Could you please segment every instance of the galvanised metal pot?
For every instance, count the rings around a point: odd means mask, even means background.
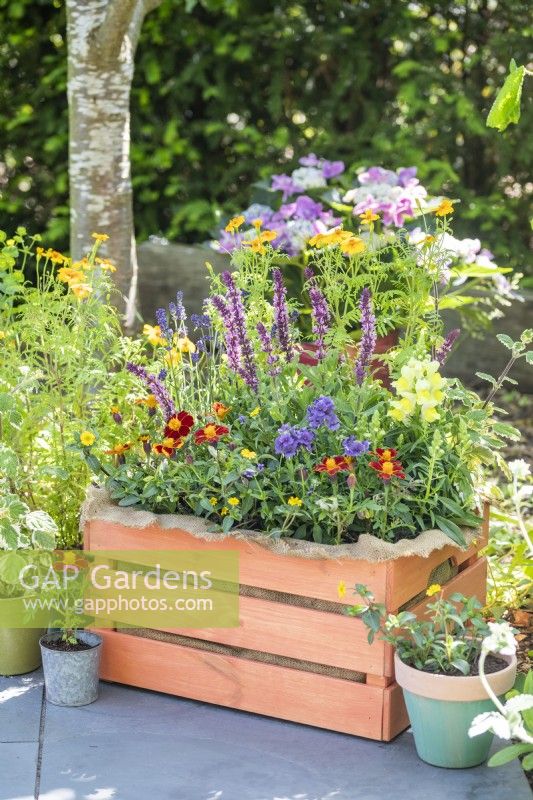
[[[40,643],[43,666],[47,700],[55,705],[66,706],[80,706],[90,704],[98,698],[100,656],[102,645],[102,637],[90,631],[77,631],[76,635],[79,640],[91,645],[90,649],[75,651],[64,651],[47,648],[47,642],[56,641],[58,637],[58,633],[48,633],[41,637]]]
[[[488,698],[479,676],[451,676],[428,673],[404,664],[395,653],[395,673],[398,684],[402,687],[418,755],[424,761],[435,766],[450,768],[463,768],[477,766],[487,759],[493,737],[492,732],[470,738],[468,732],[471,722],[477,714],[495,710],[492,700]],[[517,664],[516,657],[503,657],[509,664],[504,669],[486,676],[490,686],[499,698],[514,686]]]

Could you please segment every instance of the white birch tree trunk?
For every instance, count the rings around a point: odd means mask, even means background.
[[[124,299],[125,328],[132,329],[135,317],[138,270],[133,218],[130,155],[130,96],[136,46],[145,13],[159,4],[160,0],[67,0],[69,136],[69,172],[70,190],[71,254],[74,259],[80,259],[93,245],[92,232],[107,233],[110,237],[100,251],[116,265],[116,284]]]

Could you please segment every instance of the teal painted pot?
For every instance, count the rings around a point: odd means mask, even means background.
[[[478,676],[453,676],[437,675],[417,670],[405,664],[395,655],[395,666],[396,680],[402,688],[407,709],[413,732],[417,753],[422,760],[434,766],[449,768],[465,768],[477,766],[487,760],[493,737],[490,732],[470,739],[468,732],[471,722],[477,714],[494,710],[494,706],[487,694]],[[514,686],[516,674],[516,657],[506,657],[508,666],[500,671],[486,676],[489,684],[498,697],[502,696]]]

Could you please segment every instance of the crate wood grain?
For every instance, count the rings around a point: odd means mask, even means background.
[[[484,507],[484,523],[477,541],[464,552],[450,544],[424,558],[416,556],[378,563],[349,559],[309,559],[276,554],[256,543],[227,537],[215,543],[196,538],[182,529],[165,530],[155,526],[139,529],[95,519],[86,523],[84,539],[85,549],[113,551],[136,550],[238,550],[240,584],[267,592],[265,597],[240,596],[238,628],[172,629],[166,631],[206,642],[294,660],[289,667],[281,663],[263,663],[236,652],[211,652],[173,641],[163,641],[128,634],[126,630],[100,630],[104,640],[101,674],[104,679],[374,739],[388,741],[407,727],[408,721],[402,694],[394,680],[393,649],[379,640],[369,646],[363,622],[338,613],[355,599],[349,594],[339,601],[336,588],[342,579],[349,588],[359,582],[367,585],[391,613],[408,604],[419,616],[425,613],[426,599],[414,600],[426,589],[432,571],[449,558],[459,571],[443,586],[445,595],[458,592],[485,600],[486,563],[479,553],[486,543],[489,506]],[[363,682],[322,673],[324,667],[342,669],[363,674]],[[334,611],[312,608],[318,600],[336,603]],[[298,667],[298,661],[320,666],[319,673]],[[304,605],[288,603],[287,594],[296,596]],[[114,617],[116,628],[123,622],[118,612]],[[142,553],[136,553],[135,562],[142,564]],[[267,593],[281,592],[286,596],[279,598]]]

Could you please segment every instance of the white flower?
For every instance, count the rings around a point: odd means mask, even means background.
[[[469,737],[473,738],[475,736],[489,732],[493,733],[502,739],[511,739],[511,731],[509,723],[505,717],[497,711],[492,712],[486,712],[478,715],[473,719],[468,732]]]
[[[526,730],[520,712],[533,708],[533,694],[521,694],[510,699],[503,707],[503,713],[495,712],[486,712],[476,716],[472,722],[468,734],[472,737],[491,731],[501,739],[517,739],[526,743],[533,744],[533,738]]]
[[[499,653],[503,655],[513,655],[516,651],[517,644],[510,626],[507,622],[499,623],[488,622],[488,626],[490,630],[490,634],[483,640],[482,647],[485,652]]]
[[[525,480],[529,476],[530,472],[530,464],[523,459],[516,459],[508,463],[509,470],[510,470],[514,478],[518,480]]]
[[[327,186],[327,182],[323,175],[322,170],[315,167],[302,167],[293,171],[291,176],[294,183],[302,189],[306,190],[316,188],[322,188]]]

